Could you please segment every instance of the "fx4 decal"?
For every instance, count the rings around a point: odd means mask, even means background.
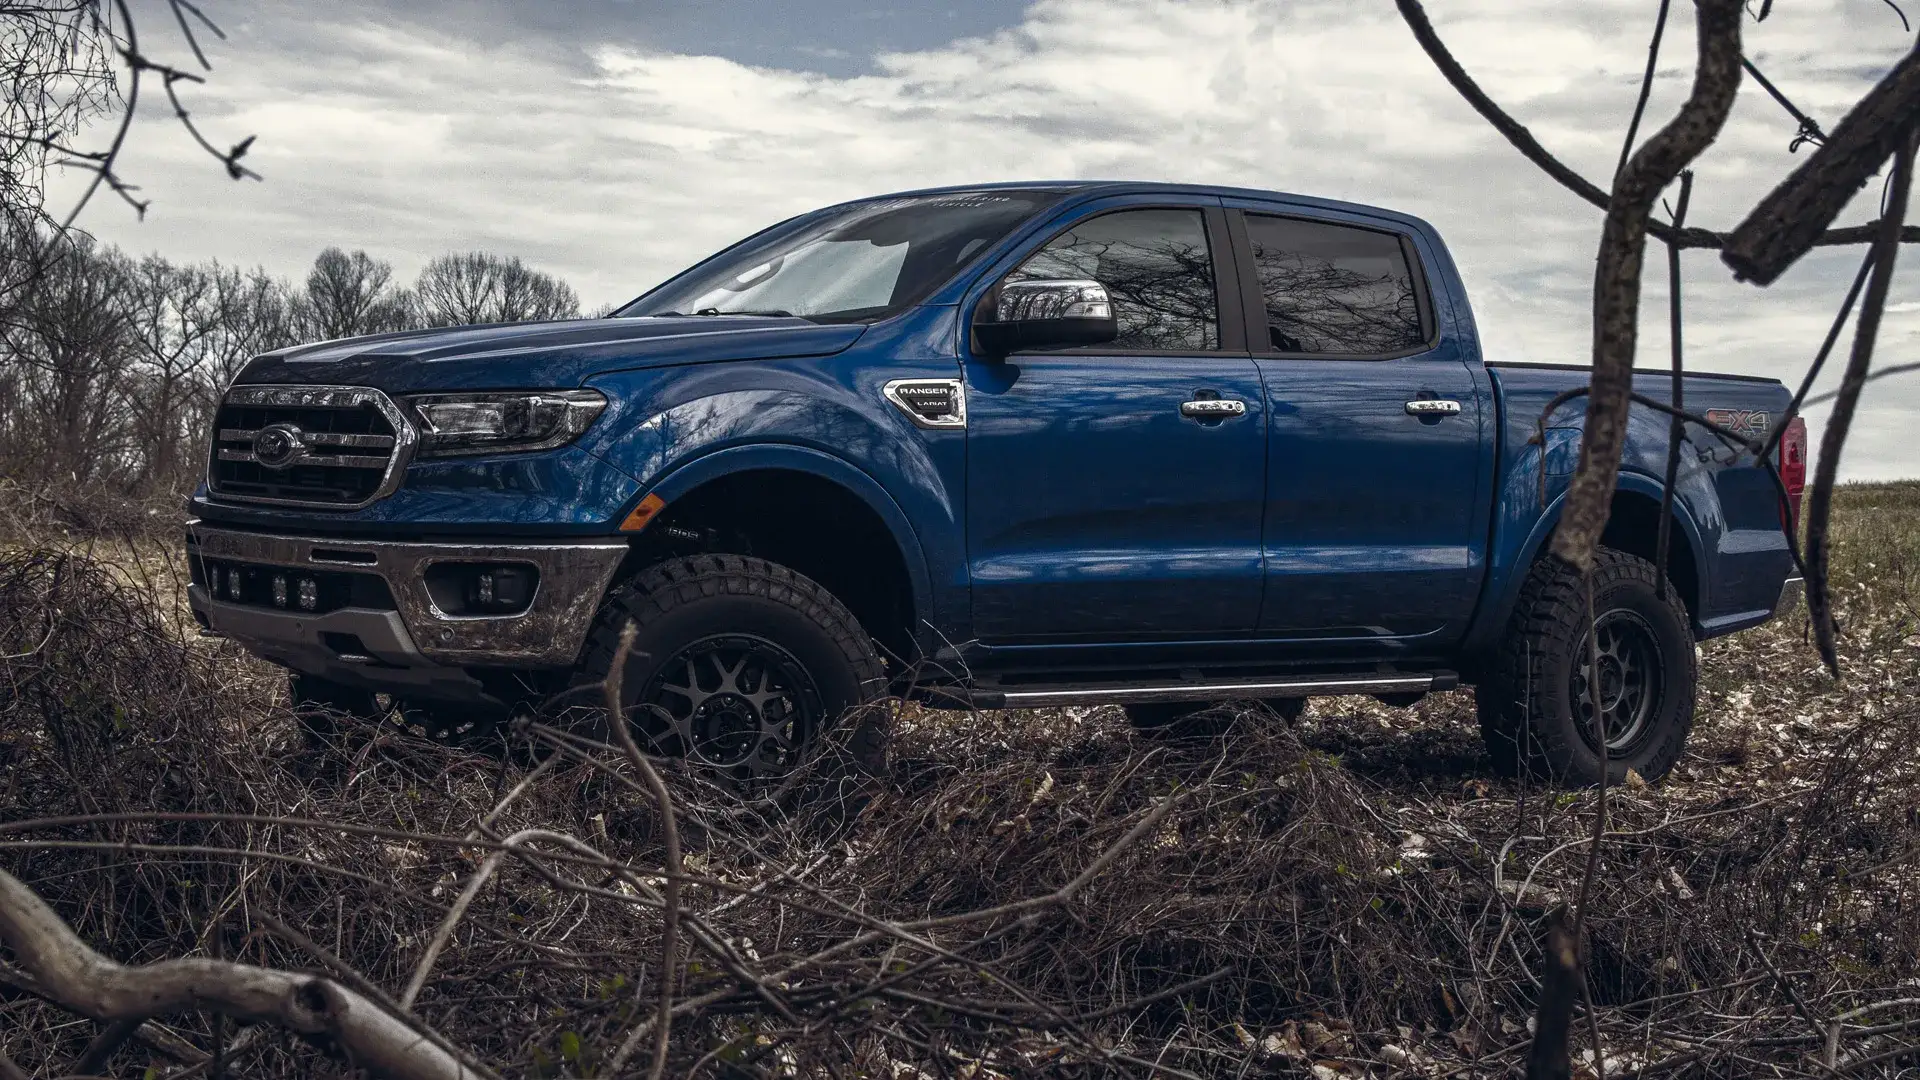
[[[1757,439],[1766,437],[1771,431],[1770,413],[1763,411],[1717,408],[1708,410],[1704,415],[1707,420],[1738,435]]]

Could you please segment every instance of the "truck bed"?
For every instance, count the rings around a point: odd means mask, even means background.
[[[1731,447],[1699,425],[1689,424],[1677,481],[1679,532],[1688,539],[1689,551],[1676,553],[1670,576],[1693,578],[1700,586],[1691,611],[1698,635],[1706,638],[1752,626],[1770,617],[1791,564],[1777,488],[1749,452]],[[1547,418],[1545,447],[1533,443],[1542,408],[1558,393],[1586,384],[1591,368],[1573,365],[1490,362],[1487,367],[1500,407],[1496,480],[1501,510],[1494,521],[1492,580],[1517,589],[1521,569],[1542,540],[1542,515],[1558,503],[1577,464],[1586,400],[1576,397]],[[1784,420],[1790,394],[1778,380],[1744,375],[1688,372],[1682,385],[1685,408],[1734,430],[1762,438]],[[1657,411],[1635,404],[1630,415],[1616,515],[1657,510],[1668,455],[1670,419]],[[1671,372],[1657,369],[1635,369],[1634,391],[1658,401],[1671,401]],[[1689,507],[1717,507],[1720,515],[1701,519]]]

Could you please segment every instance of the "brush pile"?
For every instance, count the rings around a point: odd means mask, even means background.
[[[1408,711],[1349,700],[1320,702],[1293,728],[1260,709],[1224,710],[1207,738],[1136,734],[1115,710],[965,715],[890,706],[894,762],[886,775],[854,784],[830,766],[806,801],[747,800],[662,761],[683,867],[669,875],[666,819],[630,755],[523,723],[508,754],[471,753],[365,725],[318,749],[306,744],[271,671],[226,645],[183,634],[166,585],[127,572],[146,561],[35,547],[0,556],[0,866],[33,889],[96,950],[126,965],[194,955],[319,974],[361,990],[458,1050],[480,1076],[643,1076],[654,1060],[662,992],[670,993],[664,1073],[675,1076],[1505,1075],[1525,1055],[1548,914],[1575,902],[1594,822],[1596,797],[1495,780],[1478,744],[1469,695],[1439,695]],[[1584,923],[1587,980],[1609,1075],[1887,1074],[1920,1056],[1920,810],[1920,683],[1904,605],[1868,591],[1841,594],[1855,632],[1854,679],[1827,682],[1790,627],[1716,646],[1694,751],[1669,783],[1610,791],[1609,829]],[[90,1065],[93,1075],[349,1076],[357,1064],[278,1028],[188,1011],[154,1018]],[[72,1073],[103,1025],[78,1019],[0,948],[0,1051],[32,1076]]]

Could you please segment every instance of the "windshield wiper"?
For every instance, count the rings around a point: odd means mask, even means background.
[[[725,311],[715,308],[705,308],[691,313],[672,311],[653,312],[643,317],[716,317],[727,316],[750,317],[800,317],[789,311],[780,309],[743,310],[735,311],[729,310]]]

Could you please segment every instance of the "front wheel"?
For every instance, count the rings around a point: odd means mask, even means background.
[[[874,701],[886,688],[885,670],[870,637],[845,606],[817,583],[785,567],[759,559],[732,555],[705,555],[671,560],[646,568],[611,594],[595,623],[569,697],[582,705],[613,668],[624,628],[632,626],[635,638],[622,670],[622,706],[640,743],[658,754],[684,757],[737,783],[754,788],[790,774],[818,750],[823,736],[846,712]],[[849,750],[858,768],[877,772],[884,762],[884,727],[877,718],[867,718],[849,737]]]
[[[1587,581],[1569,565],[1548,554],[1531,568],[1504,639],[1476,693],[1480,724],[1497,770],[1509,775],[1525,772],[1569,785],[1598,784],[1604,760],[1608,783],[1623,781],[1630,769],[1650,782],[1666,775],[1681,757],[1694,715],[1698,665],[1687,613],[1671,585],[1662,592],[1657,568],[1642,558],[1602,547],[1596,554],[1592,574],[1594,633],[1588,634]]]

